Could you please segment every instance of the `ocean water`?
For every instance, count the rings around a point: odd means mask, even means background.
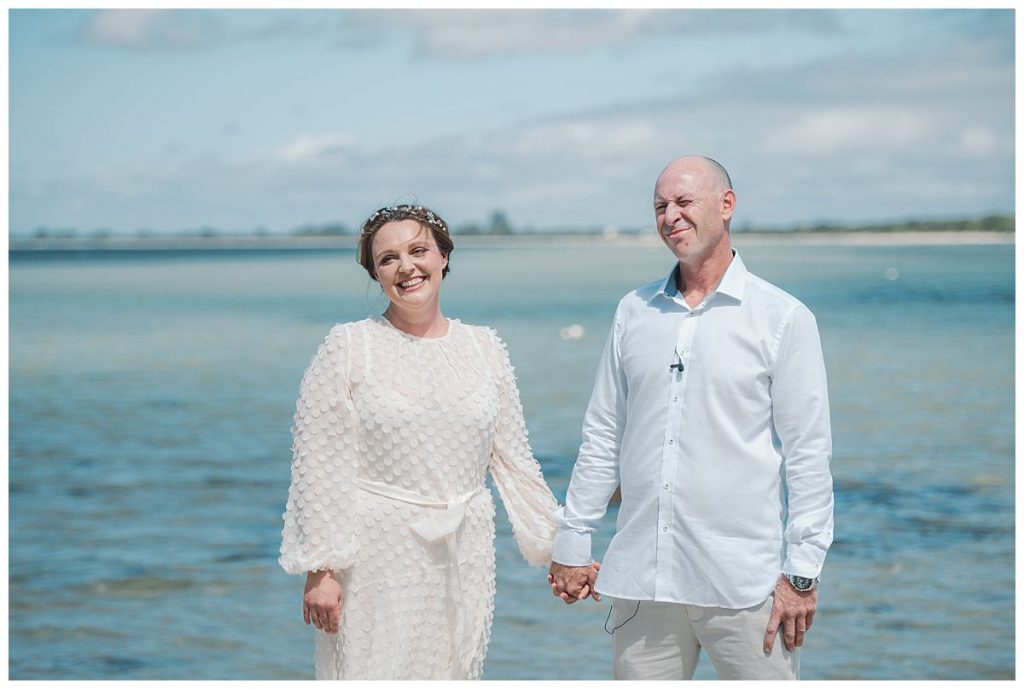
[[[9,674],[12,679],[282,679],[312,677],[312,631],[301,623],[302,578],[285,575],[275,563],[288,478],[290,418],[301,372],[331,324],[383,311],[385,302],[346,250],[296,253],[10,254],[9,483]],[[837,536],[824,570],[817,616],[804,648],[802,668],[805,679],[1008,679],[1014,677],[1014,246],[871,247],[744,243],[736,240],[748,268],[801,298],[817,315],[829,374],[833,420]],[[663,248],[598,244],[456,249],[442,298],[446,315],[498,328],[515,365],[534,450],[557,497],[563,500],[594,370],[618,297],[667,273],[672,261]],[[498,510],[496,614],[485,679],[610,679],[611,638],[602,629],[609,607],[589,600],[567,607],[550,595],[542,570],[528,568],[516,549],[502,508]],[[595,541],[599,554],[612,534],[613,511]],[[562,340],[561,327],[583,325],[583,339]],[[696,678],[715,677],[705,658]]]

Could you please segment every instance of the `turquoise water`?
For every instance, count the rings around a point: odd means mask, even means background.
[[[302,369],[332,323],[383,311],[384,301],[348,252],[10,256],[9,671],[11,679],[280,679],[312,677],[311,631],[300,623],[302,579],[283,574],[275,562],[288,477],[290,417]],[[829,371],[835,446],[836,540],[826,565],[818,615],[805,647],[802,674],[809,679],[985,679],[1014,677],[1014,252],[1012,246],[861,247],[742,244],[737,241],[748,268],[800,297],[817,315]],[[563,499],[598,355],[619,296],[668,272],[667,253],[659,247],[539,246],[455,251],[442,302],[448,315],[497,328],[508,344],[517,372],[533,446],[557,497]],[[530,569],[519,556],[499,507],[496,616],[485,679],[610,679],[610,638],[601,630],[608,606],[587,601],[567,608],[548,593],[543,571]],[[562,340],[558,331],[573,322],[586,328],[583,340]],[[615,520],[610,514],[597,541],[603,548]],[[715,676],[705,659],[696,677]]]

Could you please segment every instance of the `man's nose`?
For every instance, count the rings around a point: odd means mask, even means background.
[[[681,208],[676,204],[671,202],[666,205],[664,217],[665,217],[665,223],[668,227],[674,225],[676,221],[678,221],[681,215]]]

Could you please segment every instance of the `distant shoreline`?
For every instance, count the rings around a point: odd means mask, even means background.
[[[9,238],[9,252],[64,251],[80,252],[99,251],[210,251],[223,250],[238,251],[281,250],[354,250],[357,237],[346,236],[239,236],[189,237]],[[805,245],[852,245],[875,246],[923,245],[1015,244],[1015,232],[963,231],[910,231],[902,232],[846,231],[813,232],[794,231],[790,232],[733,232],[733,241],[737,246],[798,244]],[[465,248],[526,247],[533,245],[657,246],[659,242],[653,232],[646,234],[622,234],[614,236],[595,234],[558,234],[454,235],[456,246]]]
[[[906,245],[924,245],[1015,244],[1015,232],[971,231],[906,231],[886,232],[864,231],[837,231],[835,232],[806,232],[780,233],[770,235],[758,233],[742,233],[733,235],[734,242],[739,245],[782,244],[790,242],[804,244],[889,246]]]

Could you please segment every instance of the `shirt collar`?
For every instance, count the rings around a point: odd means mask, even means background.
[[[743,296],[747,275],[745,265],[737,251],[732,248],[733,258],[716,288],[708,298],[718,292],[741,302]],[[676,277],[680,266],[677,262],[656,291],[654,295],[661,295],[672,300],[679,295]]]

